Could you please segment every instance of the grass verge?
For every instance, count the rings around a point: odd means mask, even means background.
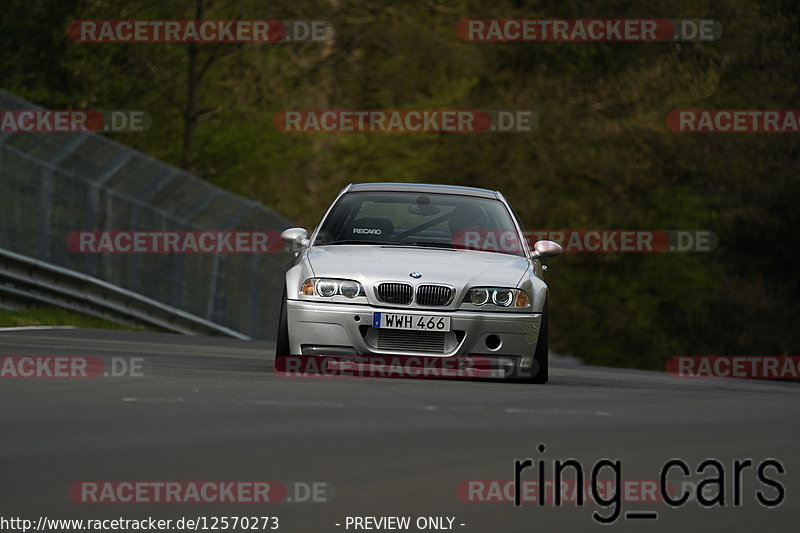
[[[41,326],[72,326],[86,328],[93,328],[127,330],[142,330],[146,328],[121,325],[111,321],[85,315],[54,307],[33,307],[13,311],[0,308],[0,327]]]

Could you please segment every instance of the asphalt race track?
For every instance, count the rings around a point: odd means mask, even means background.
[[[31,518],[124,518],[240,515],[277,516],[284,532],[346,531],[347,516],[455,516],[453,530],[468,532],[590,531],[605,528],[615,531],[796,531],[800,520],[800,407],[797,384],[726,379],[680,379],[661,373],[552,363],[550,383],[543,386],[483,381],[427,379],[289,379],[272,373],[273,352],[270,343],[149,333],[96,330],[0,331],[0,356],[58,355],[140,359],[142,376],[102,377],[91,379],[0,379],[1,515]],[[694,471],[704,458],[716,458],[725,466],[725,506],[705,509],[693,500],[674,510],[662,502],[622,502],[620,518],[611,526],[601,526],[592,517],[593,510],[608,515],[611,508],[569,503],[544,505],[460,501],[455,490],[465,480],[512,480],[515,458],[580,460],[587,475],[598,459],[620,460],[623,480],[658,480],[661,467],[672,458],[681,458]],[[68,496],[69,485],[80,480],[264,480],[324,482],[333,500],[327,503],[215,504],[74,503]],[[754,467],[743,472],[741,506],[733,506],[733,460],[750,458],[755,466],[771,457],[781,462],[786,474],[768,473],[786,488],[785,501],[774,509],[756,502],[756,491],[775,499],[777,490],[758,481]],[[624,518],[627,511],[657,512],[657,519]],[[686,477],[696,483],[714,473],[713,469]],[[522,479],[536,479],[536,469],[524,471]]]

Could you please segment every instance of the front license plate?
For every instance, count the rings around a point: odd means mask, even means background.
[[[429,331],[434,331],[447,332],[451,331],[451,318],[440,316],[416,315],[374,312],[373,319],[373,327],[378,328]]]

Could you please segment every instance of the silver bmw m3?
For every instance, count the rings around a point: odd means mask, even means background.
[[[516,215],[500,192],[456,186],[402,183],[351,184],[341,191],[311,235],[303,228],[286,229],[281,237],[296,249],[294,264],[287,271],[277,334],[276,369],[286,358],[362,361],[394,355],[423,359],[476,357],[495,366],[501,376],[542,384],[548,380],[548,288],[542,278],[542,259],[560,254],[562,248],[553,241],[539,241],[529,248]]]

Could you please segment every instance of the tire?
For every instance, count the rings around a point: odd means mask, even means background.
[[[278,327],[276,337],[276,342],[274,364],[274,369],[281,371],[285,370],[287,358],[290,356],[290,346],[288,332],[288,324],[286,302],[286,297],[287,293],[284,287],[281,298],[281,305],[279,314]]]
[[[543,308],[541,325],[534,354],[532,371],[536,372],[532,376],[528,370],[522,371],[518,369],[518,375],[520,380],[527,383],[540,384],[546,384],[549,378],[549,372],[548,365],[549,361],[548,352],[548,301],[545,300]]]

